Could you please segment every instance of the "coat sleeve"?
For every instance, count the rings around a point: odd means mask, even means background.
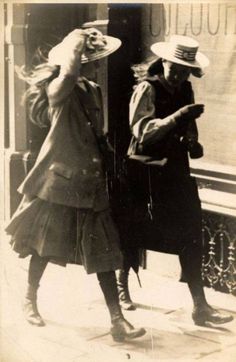
[[[76,76],[60,72],[59,76],[53,80],[51,82],[48,86],[47,91],[48,98],[49,104],[52,108],[53,107],[61,102],[65,101],[66,98],[70,95],[74,88],[77,80]]]
[[[155,109],[155,90],[153,86],[148,82],[144,81],[137,86],[131,98],[130,105],[130,116],[129,120],[132,133],[139,142],[144,145],[152,144],[159,140],[163,139],[166,134],[174,127],[176,126],[175,120],[171,116],[171,115],[162,119],[155,117],[156,110]]]
[[[194,142],[198,141],[198,130],[197,125],[195,120],[190,120],[192,121],[189,121],[185,136],[189,143],[190,142]],[[192,86],[191,89],[191,102],[192,104],[195,103],[193,89],[192,91]]]
[[[75,29],[74,32],[77,36],[74,38],[67,38],[65,54],[61,60],[60,72],[58,77],[51,81],[48,87],[48,93],[49,105],[53,106],[65,100],[71,93],[75,85],[80,74],[81,64],[81,58],[86,40],[86,38],[81,30]]]

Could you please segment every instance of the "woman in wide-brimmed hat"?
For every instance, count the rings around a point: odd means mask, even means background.
[[[202,325],[207,322],[224,323],[233,320],[231,316],[222,314],[208,305],[205,298],[201,276],[202,245],[201,234],[201,207],[195,180],[190,174],[188,155],[192,158],[198,158],[203,156],[203,148],[199,142],[196,121],[204,111],[204,104],[194,104],[194,96],[191,84],[188,79],[191,74],[198,77],[203,76],[203,70],[209,63],[207,57],[198,51],[198,44],[194,39],[184,36],[175,35],[171,37],[169,42],[159,42],[152,45],[150,50],[159,57],[151,63],[134,67],[136,77],[139,83],[135,89],[130,102],[130,127],[133,135],[128,152],[130,159],[128,163],[128,171],[132,200],[127,207],[132,207],[132,219],[126,229],[122,223],[121,231],[126,238],[127,242],[124,246],[124,267],[118,274],[118,286],[121,304],[127,309],[134,309],[135,305],[131,301],[128,289],[128,273],[131,265],[137,270],[137,263],[133,257],[138,246],[147,249],[175,253],[179,255],[182,270],[187,282],[193,299],[194,307],[192,316],[195,323]],[[122,242],[126,239],[121,237]]]
[[[35,67],[32,71],[21,75],[30,85],[26,95],[29,107],[31,120],[41,127],[50,125],[49,131],[40,151],[35,164],[19,188],[19,192],[24,195],[22,202],[5,230],[12,235],[11,240],[12,247],[22,257],[32,254],[29,266],[27,291],[24,302],[24,311],[26,319],[32,324],[42,326],[44,322],[37,309],[37,292],[40,281],[48,262],[52,260],[63,265],[70,262],[83,265],[87,273],[96,273],[110,313],[112,325],[111,332],[114,339],[118,341],[139,337],[145,333],[144,328],[135,328],[125,320],[120,309],[115,276],[115,270],[121,267],[122,263],[118,233],[110,215],[105,176],[110,151],[103,134],[103,117],[101,91],[97,84],[87,79],[84,75],[86,71],[92,76],[96,72],[95,62],[117,50],[121,44],[119,39],[104,35],[95,28],[75,29],[64,38],[62,42],[53,48],[49,53],[48,61]]]

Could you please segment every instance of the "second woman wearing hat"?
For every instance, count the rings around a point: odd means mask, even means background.
[[[201,237],[201,207],[195,180],[190,174],[188,155],[193,158],[203,157],[203,149],[198,140],[198,134],[195,120],[199,118],[204,111],[204,104],[194,104],[194,96],[191,84],[188,79],[191,74],[200,78],[203,73],[202,69],[209,63],[207,58],[198,51],[198,42],[186,36],[173,36],[170,41],[153,44],[151,50],[160,58],[150,64],[145,74],[142,66],[134,67],[135,73],[138,83],[130,102],[130,126],[133,137],[128,152],[131,159],[129,171],[129,179],[132,198],[132,218],[126,231],[126,237],[132,229],[130,237],[131,243],[137,242],[136,246],[159,251],[172,252],[179,254],[179,260],[191,294],[193,299],[194,307],[192,316],[195,324],[204,325],[207,321],[219,324],[232,320],[231,316],[222,314],[208,305],[204,293],[201,277],[202,244]],[[130,266],[129,261],[135,253],[135,247],[128,245],[125,251],[124,267],[118,274],[118,285],[122,305],[127,309],[134,309],[128,290],[128,274]],[[140,166],[139,161],[145,162]]]
[[[137,338],[145,333],[144,328],[135,328],[125,320],[120,309],[115,276],[115,270],[122,266],[122,256],[120,251],[118,234],[110,214],[105,177],[106,167],[105,156],[109,151],[104,141],[102,102],[100,89],[98,85],[84,77],[87,67],[91,77],[94,72],[94,62],[114,52],[121,44],[119,39],[102,35],[97,29],[75,29],[62,42],[50,51],[49,60],[37,66],[31,72],[21,75],[30,85],[26,95],[28,102],[32,121],[41,127],[50,125],[50,129],[40,151],[35,164],[18,190],[24,195],[22,202],[6,229],[12,235],[11,242],[13,249],[22,257],[31,255],[28,274],[28,285],[24,303],[24,314],[29,323],[40,326],[45,324],[37,309],[37,293],[41,279],[48,262],[52,260],[63,265],[69,262],[83,265],[87,273],[96,273],[110,313],[112,325],[111,334],[116,341]]]

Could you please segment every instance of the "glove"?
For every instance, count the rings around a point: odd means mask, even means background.
[[[172,114],[172,116],[175,121],[177,125],[182,125],[191,120],[193,120],[199,117],[204,111],[204,105],[202,104],[189,104],[191,105],[187,105],[179,109],[179,110]]]
[[[197,159],[203,157],[203,148],[201,144],[199,142],[195,141],[196,142],[189,142],[188,147],[189,154],[191,159]]]
[[[98,30],[95,28],[89,28],[84,30],[87,36],[86,46],[85,53],[87,52],[90,53],[96,52],[98,50],[103,50],[107,43],[106,39],[102,33]]]

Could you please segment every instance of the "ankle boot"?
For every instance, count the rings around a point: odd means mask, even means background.
[[[189,285],[193,300],[194,306],[194,308],[192,314],[192,318],[195,324],[200,326],[204,326],[208,323],[219,324],[223,324],[229,322],[233,320],[233,316],[230,315],[225,313],[222,313],[210,306],[207,302],[202,284],[198,283],[190,283]]]
[[[30,285],[28,285],[27,291],[23,304],[23,312],[26,319],[30,324],[38,326],[43,326],[46,324],[45,323],[39,313],[37,306],[37,293],[38,287],[34,287]]]
[[[122,342],[126,339],[133,339],[141,336],[145,334],[146,332],[144,328],[134,328],[124,317],[121,311],[121,308],[119,304],[119,300],[115,272],[113,271],[107,272],[97,273],[97,276],[110,314],[112,327],[111,327],[110,332],[114,340],[118,342]]]
[[[135,310],[136,308],[131,299],[128,287],[128,281],[129,271],[123,270],[118,270],[117,275],[117,284],[119,299],[121,307],[125,310],[130,310],[128,311]]]
[[[199,305],[195,306],[192,315],[193,320],[195,324],[201,326],[205,326],[207,322],[208,323],[219,324],[223,324],[229,322],[233,320],[233,316],[229,314],[219,312],[219,311],[213,308],[209,305],[206,303],[203,305]]]
[[[123,342],[124,340],[128,340],[137,338],[143,336],[146,332],[144,328],[135,328],[122,316],[115,320],[113,320],[112,325],[110,332],[112,336],[114,341],[119,342]]]
[[[118,342],[122,342],[125,340],[129,340],[137,338],[143,336],[146,332],[144,328],[136,328],[127,321],[122,314],[121,310],[119,305],[110,305],[109,308],[111,314],[111,318],[112,326],[110,330],[110,332],[112,336],[114,341]]]
[[[233,316],[228,314],[224,314],[213,308],[207,303],[204,291],[203,282],[202,283],[201,272],[202,250],[201,248],[202,244],[196,243],[193,239],[192,243],[184,246],[179,255],[180,261],[182,268],[184,274],[192,297],[194,305],[192,316],[193,320],[196,325],[203,326],[208,322],[216,324],[221,324],[229,322],[233,320]]]

